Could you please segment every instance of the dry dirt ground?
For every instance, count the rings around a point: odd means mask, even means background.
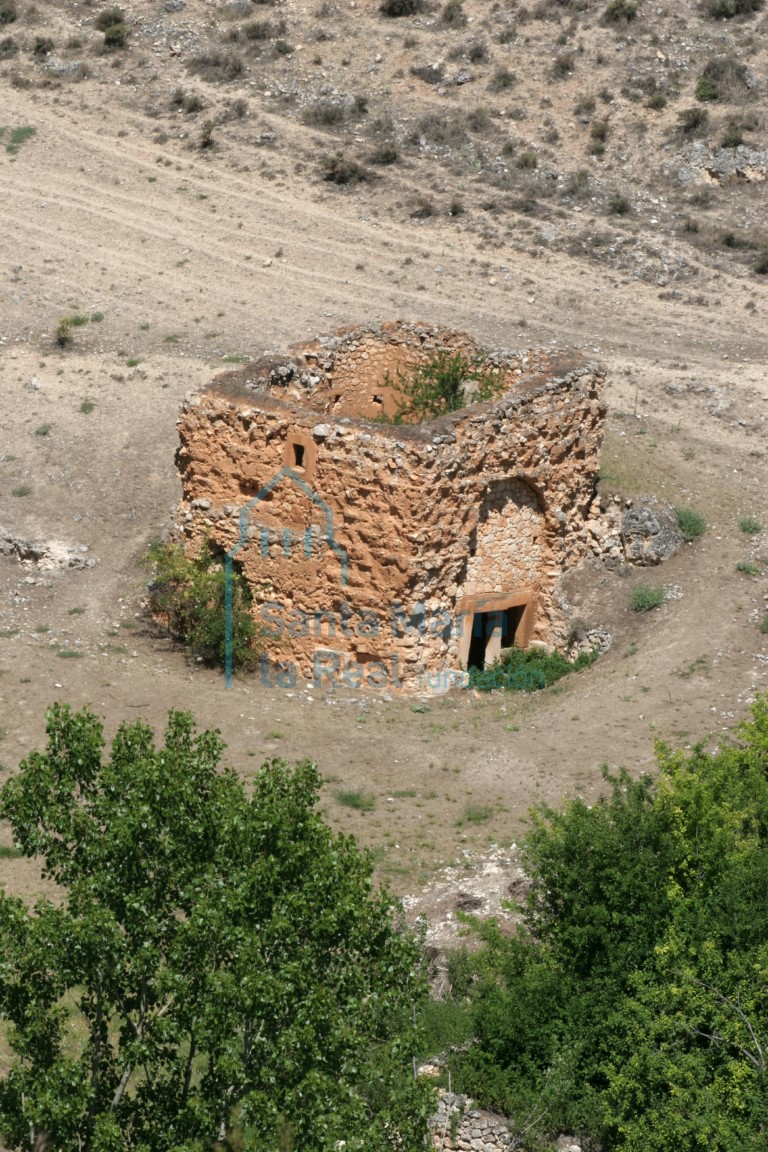
[[[742,21],[711,21],[689,0],[644,1],[632,24],[604,25],[601,5],[495,5],[466,0],[464,25],[447,25],[439,10],[388,20],[370,3],[142,3],[127,6],[128,46],[104,53],[94,5],[17,1],[18,18],[0,32],[0,535],[64,544],[87,566],[47,569],[14,554],[0,555],[0,752],[4,775],[44,739],[44,710],[54,699],[94,708],[111,736],[120,720],[141,717],[160,729],[169,708],[193,709],[200,724],[222,729],[231,763],[248,779],[265,757],[315,758],[328,782],[322,801],[331,821],[375,849],[380,875],[432,918],[435,938],[450,936],[456,900],[494,907],[518,877],[515,850],[531,803],[598,794],[603,762],[649,770],[656,737],[681,745],[730,732],[768,681],[768,637],[757,627],[768,607],[768,383],[765,370],[766,276],[756,272],[766,208],[765,153],[766,14]],[[250,677],[226,691],[222,674],[196,666],[149,628],[142,614],[142,553],[167,526],[180,489],[173,469],[179,399],[235,359],[354,323],[401,316],[465,328],[489,346],[576,346],[609,366],[609,407],[602,484],[629,497],[641,492],[700,509],[710,525],[706,534],[653,573],[586,568],[567,582],[574,616],[608,628],[614,645],[593,667],[532,696],[455,692],[428,703],[349,692],[278,691]],[[717,103],[696,102],[693,89],[709,58],[720,54],[745,64]],[[718,142],[734,123],[751,150],[733,181],[707,174],[708,157],[735,157]],[[0,875],[8,889],[32,896],[42,888],[32,865],[6,857]],[[378,176],[339,186],[322,178],[336,153]],[[664,583],[669,599],[643,616],[628,607],[635,584]],[[335,799],[339,790],[357,790],[375,799],[366,813]],[[65,349],[53,339],[61,318],[84,317]],[[678,115],[690,107],[708,111],[708,121],[686,134]],[[442,79],[429,84],[410,70],[437,63]],[[385,142],[398,154],[389,166],[368,159]],[[765,526],[751,537],[738,529],[745,514]]]

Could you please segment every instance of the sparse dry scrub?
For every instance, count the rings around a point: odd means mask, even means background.
[[[191,59],[188,66],[190,71],[205,80],[212,83],[221,82],[230,82],[238,78],[242,75],[244,68],[243,60],[235,51],[216,48],[208,48]]]
[[[411,16],[415,15],[425,10],[425,0],[382,0],[379,10],[384,16],[391,18],[395,18]]]
[[[351,185],[372,181],[375,175],[353,159],[345,157],[342,152],[336,152],[335,154],[324,159],[322,165],[323,180],[339,185]]]
[[[325,129],[339,128],[344,124],[347,118],[346,106],[342,103],[325,99],[321,99],[313,102],[302,110],[301,119],[304,124],[311,127]]]

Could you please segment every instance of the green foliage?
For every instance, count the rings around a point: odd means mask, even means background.
[[[106,49],[122,48],[126,46],[128,39],[129,31],[124,23],[120,22],[112,25],[104,31],[104,45]]]
[[[429,359],[405,372],[399,371],[396,385],[386,374],[384,383],[399,390],[402,397],[393,423],[414,422],[431,419],[463,408],[469,403],[490,399],[501,391],[504,385],[503,378],[483,375],[481,355],[469,360],[460,352],[441,350],[434,353]]]
[[[440,19],[443,25],[454,29],[466,27],[468,21],[461,0],[447,0],[442,10]]]
[[[719,88],[714,80],[708,77],[703,76],[698,79],[695,90],[696,99],[703,102],[717,101],[720,96]]]
[[[452,997],[441,1001],[430,999],[423,1004],[421,1011],[422,1048],[419,1054],[422,1060],[441,1053],[450,1047],[463,1044],[472,1038],[472,1019],[470,1007],[466,999],[458,1000]]]
[[[729,19],[741,15],[750,15],[762,9],[765,0],[704,0],[702,5],[704,13],[714,19]]]
[[[739,561],[735,567],[738,572],[752,576],[755,576],[759,574],[760,570],[759,566],[754,563],[746,561]]]
[[[369,163],[380,166],[387,166],[396,163],[399,158],[399,150],[395,144],[385,142],[377,146],[367,157]]]
[[[56,333],[56,343],[61,347],[67,347],[73,342],[72,327],[73,327],[71,317],[62,317],[58,322]]]
[[[336,801],[343,806],[364,812],[372,811],[375,807],[376,801],[374,796],[361,790],[338,790],[333,793]]]
[[[11,131],[6,147],[6,152],[14,157],[18,153],[20,146],[36,134],[37,129],[32,126],[22,126]]]
[[[199,146],[201,150],[205,150],[213,148],[215,144],[214,134],[215,124],[213,120],[207,118],[204,122],[201,128],[199,140]]]
[[[56,343],[58,343],[60,348],[68,348],[74,339],[73,328],[81,328],[88,323],[88,317],[84,316],[62,316],[56,328]]]
[[[638,4],[632,0],[611,0],[603,14],[603,21],[607,24],[612,24],[629,23],[636,18],[638,10]]]
[[[739,519],[739,527],[740,531],[750,536],[759,534],[762,530],[762,524],[753,515],[745,515]]]
[[[500,92],[508,90],[517,84],[517,76],[505,66],[500,66],[495,71],[488,85],[489,90],[493,92]]]
[[[123,10],[118,7],[114,7],[103,10],[99,12],[94,22],[95,27],[101,32],[105,32],[116,25],[123,24],[125,20],[125,16]]]
[[[632,611],[639,613],[646,612],[658,607],[664,603],[665,596],[663,587],[656,585],[652,585],[643,583],[636,586],[632,593],[631,600],[631,605]]]
[[[689,542],[703,535],[707,528],[707,524],[704,516],[693,508],[680,506],[675,509],[679,527],[683,536],[684,542]]]
[[[423,11],[425,7],[425,0],[382,0],[379,10],[382,14],[390,18],[396,18],[415,15]]]
[[[144,561],[150,571],[149,594],[149,612],[163,622],[173,638],[188,646],[192,654],[208,664],[223,666],[225,655],[225,610],[226,576],[222,560],[215,555],[210,544],[206,543],[198,557],[189,560],[180,544],[154,542],[148,550]],[[253,668],[258,660],[259,648],[257,629],[250,611],[251,595],[247,584],[240,573],[232,568],[233,668],[247,670]]]
[[[764,615],[758,626],[759,630],[762,634],[768,634],[768,609]]]
[[[709,121],[708,112],[704,109],[696,107],[692,107],[683,110],[678,113],[678,118],[682,134],[686,136],[691,136],[703,130],[707,127]]]
[[[375,175],[365,168],[353,159],[344,156],[343,152],[336,152],[335,154],[324,158],[322,163],[323,179],[338,185],[355,184],[372,181]]]
[[[317,100],[307,105],[302,112],[301,116],[302,122],[309,126],[319,128],[334,128],[343,125],[348,115],[344,104],[330,100]]]
[[[470,823],[477,824],[484,823],[494,815],[494,809],[492,805],[485,805],[470,803],[465,807],[462,817],[456,822],[460,826],[466,823]]]
[[[634,780],[624,771],[604,774],[610,793],[591,807],[576,799],[559,811],[539,809],[524,846],[523,863],[531,881],[521,929],[511,938],[492,923],[474,926],[483,946],[479,952],[457,954],[449,964],[455,999],[471,1014],[469,1032],[478,1042],[451,1057],[454,1087],[512,1116],[526,1148],[566,1130],[580,1136],[579,1143],[613,1152],[677,1152],[681,1149],[763,1150],[768,1112],[767,1023],[768,967],[768,697],[753,706],[753,720],[713,754],[699,746],[689,754],[657,746],[658,776]]]
[[[744,144],[745,137],[742,126],[737,123],[729,122],[726,126],[721,141],[721,147],[728,148],[736,148]]]
[[[0,0],[0,27],[15,22],[18,16],[18,11],[14,0]]]
[[[389,895],[371,885],[372,861],[350,838],[333,834],[317,812],[318,772],[307,760],[291,768],[278,759],[265,762],[248,796],[233,772],[218,769],[224,745],[216,731],[196,733],[191,715],[171,712],[163,745],[155,745],[152,730],[142,722],[121,725],[105,760],[102,725],[93,714],[56,704],[47,715],[48,750],[30,754],[0,793],[0,815],[10,820],[15,840],[27,856],[41,858],[44,874],[58,885],[56,904],[41,899],[32,911],[20,900],[0,892],[0,1014],[7,1023],[13,1062],[0,1083],[0,1136],[11,1149],[30,1148],[39,1132],[52,1132],[59,1152],[192,1152],[233,1136],[246,1152],[271,1152],[289,1146],[329,1151],[342,1139],[351,1152],[424,1149],[432,1089],[412,1076],[411,1060],[419,1045],[413,1020],[426,992],[419,940],[405,927]]]
[[[470,669],[470,686],[480,691],[489,691],[503,687],[513,692],[539,690],[550,686],[566,675],[590,666],[599,656],[599,650],[579,654],[574,661],[570,661],[557,651],[548,652],[542,649],[511,647],[504,650],[499,661],[482,670]]]

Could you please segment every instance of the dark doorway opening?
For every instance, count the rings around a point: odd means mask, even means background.
[[[299,469],[303,469],[304,464],[305,446],[294,442],[293,446],[294,462],[294,466]]]
[[[467,666],[470,669],[484,670],[487,664],[493,663],[504,649],[514,647],[518,632],[523,620],[526,604],[483,613],[478,611],[473,616],[472,629]]]
[[[488,614],[476,613],[473,618],[472,629],[467,668],[484,670],[487,639],[486,631]]]
[[[501,646],[502,649],[514,647],[519,629],[522,623],[526,607],[525,604],[509,608],[504,611],[504,619],[502,627]]]

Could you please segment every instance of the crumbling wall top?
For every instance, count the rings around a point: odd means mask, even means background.
[[[241,408],[255,407],[274,412],[285,410],[300,423],[317,424],[319,417],[352,427],[375,424],[379,433],[407,440],[418,440],[448,431],[469,417],[483,419],[493,407],[510,416],[542,392],[573,388],[583,375],[589,388],[597,368],[573,352],[499,349],[490,351],[481,348],[469,335],[432,325],[399,321],[372,327],[355,327],[289,347],[282,353],[261,356],[241,369],[217,376],[204,391],[210,401],[216,396]],[[494,399],[471,403],[455,412],[418,423],[390,423],[403,394],[397,385],[407,372],[440,352],[459,353],[475,364],[481,376],[498,379],[498,393]]]

